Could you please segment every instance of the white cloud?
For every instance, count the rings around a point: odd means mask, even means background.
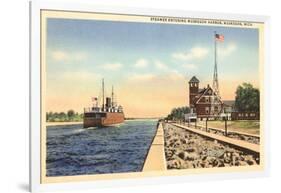
[[[82,71],[78,71],[68,72],[69,71],[62,73],[60,77],[61,78],[67,81],[72,81],[79,82],[83,81],[85,82],[90,81],[88,82],[93,81],[99,80],[103,77],[99,74],[93,73],[94,72]]]
[[[168,66],[162,62],[157,60],[155,61],[154,62],[154,63],[156,67],[157,68],[163,70],[169,69],[168,68]]]
[[[65,52],[61,51],[55,51],[51,53],[52,58],[55,60],[60,61],[67,59],[67,54]]]
[[[86,59],[88,56],[85,52],[75,52],[77,53],[72,53],[73,56],[72,56],[74,60],[78,60],[77,61]]]
[[[172,80],[180,80],[184,79],[184,75],[182,75],[179,71],[175,70],[171,70],[170,75],[169,73],[169,78]]]
[[[53,60],[61,62],[62,61],[80,61],[86,59],[88,57],[87,53],[83,52],[68,52],[60,50],[56,50],[51,52],[51,56]]]
[[[189,50],[190,51],[184,52],[179,52],[172,54],[172,57],[179,60],[183,60],[185,61],[195,59],[201,59],[205,57],[206,57],[209,52],[210,51],[206,48],[200,47],[194,47]]]
[[[136,73],[130,76],[129,78],[131,81],[144,82],[149,82],[151,83],[162,82],[179,81],[184,80],[184,75],[179,72],[180,71],[174,70],[169,70],[164,73],[158,74],[147,73],[145,74],[138,74]]]
[[[186,64],[182,64],[183,67],[187,69],[196,69],[197,67],[198,66],[192,63],[188,63]]]
[[[122,68],[123,65],[120,63],[109,63],[107,64],[101,65],[102,68],[108,70],[117,70],[121,68]]]
[[[137,60],[134,66],[137,68],[144,68],[148,66],[148,61],[146,59],[140,58],[142,59]]]
[[[144,81],[151,80],[156,77],[154,74],[148,74],[150,73],[146,74],[134,74],[131,76],[130,77],[131,80],[140,81]]]
[[[233,43],[230,43],[224,46],[220,46],[218,49],[218,57],[225,57],[230,55],[237,50],[237,46],[236,44],[232,42]]]

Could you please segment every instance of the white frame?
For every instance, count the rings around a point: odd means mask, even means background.
[[[34,1],[30,4],[30,79],[30,191],[35,192],[58,190],[68,190],[89,188],[112,187],[117,187],[137,185],[144,185],[160,183],[176,183],[209,180],[239,179],[243,178],[269,176],[270,156],[269,154],[270,144],[269,130],[271,125],[269,121],[270,92],[271,90],[270,86],[269,41],[269,28],[270,22],[268,16],[229,14],[214,13],[173,10],[166,10],[139,8],[100,6],[92,4],[84,4],[69,2],[67,4],[62,2]],[[215,19],[238,20],[254,22],[263,22],[265,27],[265,49],[264,80],[264,107],[265,145],[264,156],[265,160],[264,171],[242,172],[221,173],[203,174],[197,175],[193,174],[184,176],[164,176],[145,178],[89,181],[83,182],[44,184],[40,184],[40,128],[40,101],[40,19],[40,9],[48,9],[91,12],[117,13],[128,14],[162,16],[185,17],[208,19]]]

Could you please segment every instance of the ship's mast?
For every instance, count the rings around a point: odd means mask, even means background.
[[[105,108],[104,107],[104,79],[102,79],[102,110],[103,112]]]
[[[114,107],[114,87],[112,85],[112,100],[111,98],[112,102],[112,107]]]

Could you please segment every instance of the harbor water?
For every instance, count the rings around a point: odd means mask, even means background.
[[[75,175],[98,174],[111,173],[134,172],[141,171],[148,151],[156,131],[157,120],[129,120],[119,125],[100,128],[93,128],[83,129],[83,125],[73,125],[51,126],[47,126],[47,158],[46,162],[47,168],[47,176],[64,176]]]

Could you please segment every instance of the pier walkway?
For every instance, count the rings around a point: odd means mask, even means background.
[[[161,122],[160,122],[156,132],[156,134],[154,138],[148,153],[142,171],[149,171],[162,170],[166,170],[166,164],[164,148],[164,139],[163,126]]]

